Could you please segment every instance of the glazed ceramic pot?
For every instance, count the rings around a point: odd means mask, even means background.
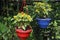
[[[42,19],[38,18],[36,18],[38,24],[40,28],[47,28],[50,22],[51,18]]]
[[[30,35],[30,34],[32,31],[32,29],[27,30],[25,31],[21,29],[16,29],[17,36],[22,40],[26,40]]]

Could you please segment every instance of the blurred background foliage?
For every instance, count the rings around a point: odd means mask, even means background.
[[[9,20],[11,19],[13,15],[16,15],[19,11],[20,6],[21,8],[22,0],[18,1],[19,0],[0,0],[0,6],[1,4],[0,9],[0,40],[19,40],[19,39],[16,34],[15,31],[15,26],[11,24],[13,23]],[[53,11],[49,13],[52,13],[49,15],[52,19],[50,25],[46,30],[51,32],[50,33],[51,35],[49,37],[51,36],[52,40],[60,40],[60,2],[58,1],[52,1],[47,0],[46,3],[48,1],[48,3],[52,5],[52,7]],[[30,36],[27,40],[43,40],[43,36],[40,34],[43,34],[44,30],[42,30],[38,27],[36,26],[38,25],[34,25],[36,24],[35,21],[32,23],[30,24],[33,24],[32,27],[33,31]],[[31,1],[33,0],[27,0],[27,5],[33,6],[32,5],[32,4],[34,1],[35,0]],[[27,12],[29,12],[31,16],[35,14],[32,14],[33,9],[30,7],[29,10],[31,10]],[[38,2],[39,2],[39,1],[38,0]],[[51,39],[49,39],[49,40],[50,40]]]

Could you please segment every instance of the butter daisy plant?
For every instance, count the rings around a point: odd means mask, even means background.
[[[48,16],[50,11],[52,11],[51,5],[45,2],[34,2],[34,9],[36,10],[34,10],[38,15],[40,18],[44,18]]]
[[[13,16],[12,21],[13,19],[13,24],[17,24],[18,28],[23,28],[21,29],[26,30],[27,26],[30,26],[30,22],[33,21],[31,16],[23,12],[19,13],[17,15]]]

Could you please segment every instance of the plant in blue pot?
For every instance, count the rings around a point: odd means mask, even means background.
[[[37,18],[36,19],[38,24],[40,28],[47,28],[51,20],[50,15],[49,17],[50,11],[52,11],[51,5],[45,2],[34,2],[34,11],[37,15]]]

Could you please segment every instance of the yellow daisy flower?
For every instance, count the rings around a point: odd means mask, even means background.
[[[12,17],[15,19],[17,19],[17,16]]]

